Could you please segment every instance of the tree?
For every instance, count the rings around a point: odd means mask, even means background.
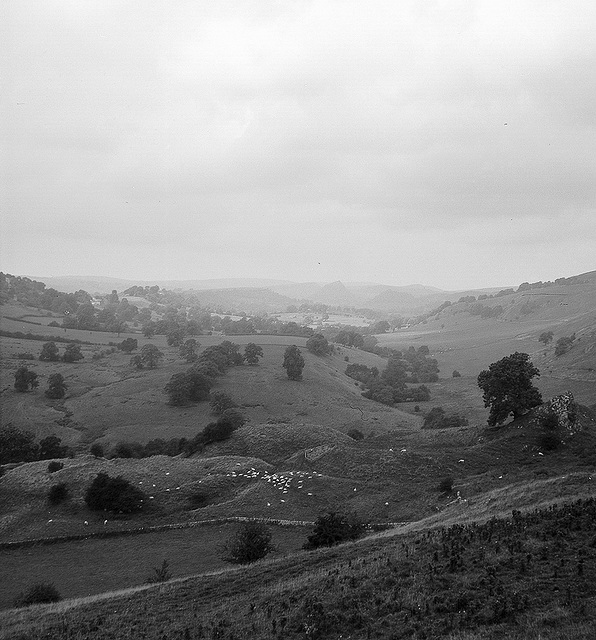
[[[130,361],[130,365],[135,367],[136,369],[140,370],[144,368],[144,365],[142,356],[137,354],[138,355],[133,356]]]
[[[145,324],[143,325],[142,330],[144,336],[149,339],[153,337],[155,335],[156,327],[156,323],[150,320]]]
[[[387,333],[390,329],[391,328],[389,322],[386,320],[380,320],[373,325],[372,329],[372,333],[380,334],[383,333]]]
[[[283,367],[286,369],[287,375],[290,380],[302,380],[302,371],[305,365],[304,359],[299,349],[295,344],[287,347],[284,353]]]
[[[200,345],[194,338],[190,338],[180,345],[179,352],[181,357],[185,359],[187,363],[190,363],[196,361],[198,357],[197,350],[200,346]]]
[[[191,387],[191,383],[186,373],[183,372],[172,375],[164,390],[169,397],[168,405],[179,406],[186,404],[190,399]]]
[[[62,361],[70,363],[83,359],[84,357],[81,351],[81,348],[78,344],[71,343],[66,346],[66,349],[62,357]]]
[[[157,367],[159,360],[163,357],[163,353],[153,344],[147,344],[142,347],[140,356],[141,358],[142,364],[146,366],[151,369]]]
[[[229,394],[219,391],[212,394],[210,402],[211,412],[215,415],[221,415],[225,411],[232,408],[237,407],[236,403]]]
[[[166,385],[165,390],[169,397],[168,403],[173,406],[180,406],[185,404],[190,401],[196,402],[208,399],[213,380],[199,370],[192,367],[190,371],[174,374]]]
[[[176,326],[169,331],[167,335],[167,344],[170,346],[178,347],[182,345],[185,335],[185,331],[183,328]]]
[[[39,360],[44,361],[57,361],[60,359],[58,347],[57,348],[56,344],[52,341],[43,344],[42,349],[39,356]]]
[[[222,549],[222,559],[230,563],[243,564],[250,563],[263,558],[275,549],[272,543],[272,534],[270,529],[265,524],[257,522],[247,522],[241,524],[236,532],[225,544]]]
[[[129,354],[138,348],[138,343],[137,339],[127,338],[118,344],[118,348],[125,353]]]
[[[314,549],[323,546],[330,546],[351,540],[355,540],[363,535],[366,530],[367,524],[354,514],[347,514],[331,511],[319,516],[315,522],[313,532],[308,536],[307,541],[304,545],[303,549]]]
[[[64,397],[67,387],[64,381],[64,377],[59,373],[54,373],[49,376],[48,381],[48,388],[45,392],[46,397],[53,399],[59,399]]]
[[[16,369],[15,376],[14,387],[17,392],[26,392],[39,386],[38,377],[37,373],[30,371],[25,365]]]
[[[319,356],[323,356],[329,354],[331,350],[331,348],[326,338],[322,334],[318,333],[309,338],[306,343],[306,347],[308,351],[314,354]]]
[[[249,343],[245,346],[244,355],[244,359],[248,364],[253,365],[258,363],[259,359],[263,357],[263,351],[262,347],[254,343]]]
[[[28,462],[38,459],[38,446],[34,441],[34,434],[21,431],[9,425],[0,430],[0,464],[4,464],[20,462]]]
[[[44,460],[69,457],[70,449],[68,446],[63,446],[60,438],[55,435],[51,435],[39,441],[39,452],[38,456],[40,460]]]
[[[85,495],[85,501],[90,510],[109,511],[119,513],[133,513],[142,509],[145,497],[144,493],[121,476],[113,478],[104,473],[99,473],[95,478],[87,489]]]
[[[500,424],[511,414],[516,418],[542,402],[541,394],[532,384],[532,378],[540,375],[539,371],[531,362],[528,354],[516,352],[490,365],[488,370],[482,371],[478,377],[478,385],[483,391],[484,407],[490,407],[488,422],[489,426]]]
[[[543,342],[546,347],[551,341],[552,343],[553,337],[554,335],[552,331],[548,331],[546,332],[542,332],[539,337],[539,342]]]

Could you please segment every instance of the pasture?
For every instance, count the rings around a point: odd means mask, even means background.
[[[233,524],[203,526],[177,530],[141,534],[105,539],[91,539],[12,549],[0,549],[0,561],[5,576],[11,576],[10,580],[0,580],[0,609],[10,608],[17,594],[32,584],[42,581],[53,583],[64,598],[77,598],[144,584],[148,576],[166,559],[173,578],[177,578],[220,570],[233,566],[221,559],[221,546],[234,532],[238,525]],[[271,557],[279,557],[301,549],[311,528],[272,525],[273,536],[272,541],[276,548]]]

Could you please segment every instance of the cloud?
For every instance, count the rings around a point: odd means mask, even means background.
[[[6,3],[1,69],[8,88],[0,99],[9,123],[0,133],[7,152],[4,173],[8,185],[2,196],[11,265],[25,265],[21,255],[29,237],[60,237],[92,243],[95,252],[110,252],[110,237],[126,237],[131,247],[122,269],[138,269],[143,249],[158,240],[225,257],[228,268],[244,270],[245,238],[262,252],[251,260],[254,270],[280,270],[285,257],[330,252],[322,279],[344,277],[338,270],[367,265],[372,246],[387,241],[391,246],[404,235],[422,251],[428,238],[436,234],[435,255],[448,255],[447,234],[477,234],[468,251],[483,245],[484,231],[504,224],[532,243],[535,238],[525,232],[579,219],[583,235],[596,232],[585,212],[594,210],[596,80],[594,75],[596,7],[591,1],[420,2],[292,2],[150,3],[142,6],[116,1],[98,3],[49,1],[42,6],[24,1]],[[319,238],[333,238],[342,229],[351,259]],[[399,266],[406,279],[421,281],[409,257]],[[394,274],[392,264],[368,269],[386,281]],[[547,237],[544,256],[532,254],[536,270],[549,265]],[[427,271],[430,285],[443,263],[430,259]],[[79,270],[76,254],[63,261],[63,272]],[[452,254],[460,263],[463,278],[469,262]],[[277,258],[266,253],[272,246],[284,251]],[[178,276],[195,277],[190,264]],[[298,268],[284,276],[304,280]],[[514,260],[516,270],[528,269],[524,260]],[[496,265],[489,277],[501,277]],[[390,263],[391,251],[381,252]]]

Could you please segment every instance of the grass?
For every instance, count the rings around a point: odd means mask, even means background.
[[[16,594],[35,582],[46,581],[53,582],[63,598],[76,598],[143,584],[154,568],[160,565],[163,559],[168,560],[170,570],[174,578],[218,570],[229,567],[219,556],[219,547],[235,530],[236,525],[229,524],[146,534],[112,539],[94,539],[7,550],[0,550],[0,561],[5,576],[11,576],[10,580],[0,580],[0,609],[10,608]],[[276,547],[275,557],[300,549],[310,529],[299,527],[287,527],[273,526],[273,543]]]
[[[301,552],[275,560],[267,560],[242,568],[88,600],[62,603],[0,614],[0,638],[34,639],[49,637],[76,639],[143,637],[149,640],[160,638],[293,639],[304,638],[481,638],[493,640],[505,638],[557,638],[593,637],[596,627],[596,548],[591,544],[596,507],[594,500],[550,510],[536,511],[480,525],[459,526],[389,538],[377,537],[311,553]]]

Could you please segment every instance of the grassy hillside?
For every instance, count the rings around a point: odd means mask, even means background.
[[[591,499],[571,505],[523,514],[516,512],[506,519],[392,537],[381,537],[317,552],[302,552],[277,561],[264,561],[249,567],[77,602],[34,607],[26,611],[0,613],[0,638],[33,639],[55,637],[74,639],[141,637],[146,638],[334,638],[465,638],[469,640],[508,638],[519,640],[593,638],[596,631],[596,584],[594,571],[596,552],[593,542],[596,502]]]

